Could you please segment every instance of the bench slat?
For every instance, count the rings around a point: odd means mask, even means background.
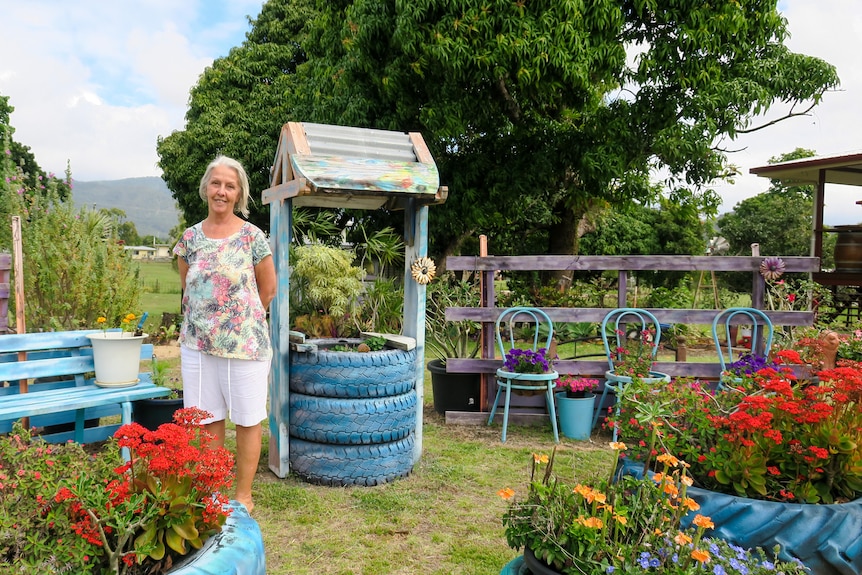
[[[76,357],[67,357],[6,363],[0,363],[0,381],[16,382],[21,379],[42,378],[71,375],[94,371],[93,356],[78,356]]]
[[[101,406],[107,404],[116,404],[143,399],[169,396],[172,391],[168,388],[156,386],[150,383],[139,383],[133,386],[122,388],[103,388],[93,385],[87,385],[68,388],[34,392],[4,397],[0,403],[0,420],[15,419],[29,416]]]

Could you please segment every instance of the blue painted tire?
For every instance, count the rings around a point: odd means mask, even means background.
[[[417,397],[415,390],[411,390],[407,393],[383,398],[349,399],[316,397],[298,393],[291,393],[289,399],[289,432],[292,437],[314,442],[342,445],[362,445],[395,441],[408,436],[415,429]]]
[[[414,434],[394,442],[365,445],[342,446],[304,441],[296,438],[291,438],[289,458],[291,469],[297,476],[311,483],[332,486],[372,486],[386,483],[395,479],[409,475],[413,467]]]
[[[327,351],[322,347],[316,352],[291,352],[289,385],[290,391],[320,397],[347,398],[384,397],[405,394],[414,387],[416,368],[416,350],[407,351],[392,349],[364,353]],[[338,344],[340,340],[309,340],[321,346]],[[346,340],[352,343],[359,340]]]

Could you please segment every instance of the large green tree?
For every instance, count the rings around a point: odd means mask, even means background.
[[[422,132],[451,191],[447,203],[431,209],[431,242],[434,255],[475,250],[474,239],[480,232],[490,235],[493,253],[575,253],[580,219],[598,206],[624,207],[636,202],[647,205],[659,200],[649,177],[659,169],[666,175],[662,190],[671,202],[697,206],[702,213],[714,213],[717,199],[707,184],[730,172],[720,141],[759,128],[751,124],[756,115],[781,102],[786,117],[805,113],[838,81],[834,68],[822,60],[792,53],[784,46],[786,23],[771,0],[724,2],[625,0],[444,0],[268,0],[243,44],[207,69],[192,92],[186,128],[159,141],[160,166],[188,221],[200,219],[205,209],[197,194],[197,183],[206,163],[217,151],[234,155],[248,166],[255,190],[265,189],[280,126],[287,121],[308,121]],[[267,212],[256,205],[253,219],[266,228]]]
[[[759,243],[761,255],[809,256],[811,252],[814,189],[812,185],[800,186],[788,185],[778,180],[772,180],[767,191],[740,201],[731,212],[722,215],[717,221],[720,235],[728,239],[731,255],[750,255],[752,243]],[[770,158],[770,164],[816,156],[814,151],[798,148],[792,152]]]

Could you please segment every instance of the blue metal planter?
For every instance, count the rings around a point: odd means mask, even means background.
[[[690,486],[686,492],[701,506],[696,513],[710,517],[716,527],[705,535],[725,540],[745,548],[762,548],[769,551],[777,544],[781,546],[779,557],[783,560],[799,559],[815,575],[857,575],[862,572],[862,499],[839,504],[804,504],[757,500],[721,493]],[[624,462],[617,473],[643,477],[642,465],[634,462]],[[682,520],[683,526],[688,527],[695,514],[691,512]]]
[[[266,575],[266,565],[262,534],[256,521],[252,519],[243,505],[235,501],[231,501],[230,506],[232,511],[220,533],[208,539],[202,548],[182,561],[173,569],[168,572],[169,575]]]

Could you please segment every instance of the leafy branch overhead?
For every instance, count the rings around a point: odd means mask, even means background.
[[[677,2],[544,0],[516,2],[358,0],[330,3],[307,0],[268,0],[244,43],[208,68],[192,91],[185,129],[160,139],[158,150],[164,175],[188,221],[199,220],[204,208],[196,192],[204,165],[219,151],[241,159],[249,169],[256,194],[266,187],[280,125],[292,120],[421,132],[441,170],[441,180],[451,190],[447,202],[430,210],[431,255],[437,262],[450,253],[476,253],[476,236],[482,232],[493,238],[495,253],[575,253],[579,226],[588,210],[605,204],[621,212],[635,203],[653,206],[661,194],[675,203],[695,204],[709,217],[718,203],[709,183],[734,172],[724,149],[737,134],[761,128],[754,120],[765,111],[782,120],[806,113],[839,83],[834,67],[820,59],[791,52],[784,44],[788,26],[774,4],[744,0],[723,3]],[[268,208],[257,204],[252,219],[262,227],[269,225]],[[660,187],[651,183],[651,173],[668,174]]]

